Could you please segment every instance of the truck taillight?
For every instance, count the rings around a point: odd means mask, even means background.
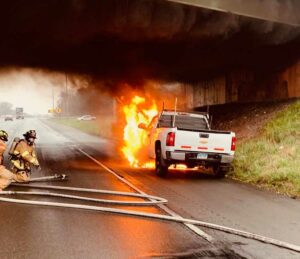
[[[174,146],[175,144],[175,132],[170,132],[167,134],[166,145],[167,146]]]
[[[236,145],[236,137],[232,137],[231,147],[231,151],[235,151]]]

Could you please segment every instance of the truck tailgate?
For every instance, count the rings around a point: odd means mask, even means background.
[[[231,132],[215,131],[209,131],[207,130],[199,132],[200,131],[178,130],[177,128],[175,139],[175,150],[181,150],[192,151],[203,152],[226,153],[226,154],[230,153],[231,149],[232,136]]]

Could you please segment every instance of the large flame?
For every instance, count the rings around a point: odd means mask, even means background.
[[[145,159],[141,159],[141,154],[146,150],[148,143],[148,131],[145,129],[141,129],[138,127],[140,123],[142,123],[148,126],[151,121],[158,113],[156,102],[153,99],[149,105],[145,98],[138,96],[134,96],[131,100],[130,104],[123,106],[123,110],[126,120],[126,125],[123,134],[124,144],[121,150],[122,152],[129,162],[130,166],[135,167],[153,167],[155,163],[148,161],[142,161]]]

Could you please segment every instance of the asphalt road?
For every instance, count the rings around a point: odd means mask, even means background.
[[[37,119],[27,119],[11,122],[0,121],[0,128],[8,131],[11,141],[14,136],[20,136],[29,129],[35,129],[38,135],[37,146],[39,159],[43,169],[32,173],[34,177],[63,173],[69,175],[69,180],[65,182],[46,183],[44,184],[71,186],[133,192],[132,188],[122,182],[110,172],[97,164],[86,155],[90,155],[110,168],[119,175],[147,194],[157,195],[169,200],[167,207],[183,217],[197,219],[256,233],[300,245],[300,200],[295,200],[234,182],[228,179],[217,180],[210,177],[188,172],[173,172],[165,179],[157,178],[152,170],[136,170],[122,167],[116,154],[113,141],[106,140],[80,132],[77,130]],[[149,257],[166,258],[300,258],[300,254],[265,244],[204,228],[200,228],[214,238],[216,242],[210,243],[182,224],[152,220],[65,208],[51,208],[28,205],[20,205],[0,202],[1,241],[0,258],[145,258]],[[128,209],[163,214],[168,214],[155,205],[151,207],[124,207]],[[26,197],[23,199],[35,199],[51,201],[71,202],[54,198]],[[26,187],[8,187],[12,190],[34,190]],[[120,206],[112,206],[118,208],[125,208]]]

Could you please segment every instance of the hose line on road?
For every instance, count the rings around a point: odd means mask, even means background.
[[[85,192],[103,194],[119,196],[123,196],[136,198],[147,199],[152,199],[148,201],[129,201],[113,200],[92,198],[80,196],[63,194],[61,193],[37,192],[21,191],[4,191],[0,192],[0,195],[27,195],[48,196],[66,198],[93,202],[104,203],[113,205],[140,206],[151,206],[159,204],[163,204],[168,202],[166,199],[155,196],[126,192],[121,192],[105,190],[93,189],[82,188],[72,187],[52,186],[34,185],[28,185],[13,183],[12,186],[18,186],[34,188],[45,189],[72,191]]]
[[[98,202],[117,205],[151,205],[159,203],[166,203],[168,200],[159,197],[141,194],[125,192],[118,192],[105,190],[81,188],[74,187],[52,186],[35,185],[13,184],[15,186],[20,186],[32,188],[49,189],[55,190],[74,191],[106,194],[148,199],[154,199],[154,201],[125,201],[107,200],[83,197],[81,196],[69,195],[58,193],[40,192],[8,191],[4,191],[0,192],[0,201],[14,203],[33,205],[38,205],[52,207],[73,208],[93,211],[104,212],[123,215],[141,217],[151,219],[155,219],[181,223],[186,223],[221,231],[232,234],[270,244],[283,248],[298,252],[300,252],[300,246],[292,244],[271,238],[249,232],[239,230],[215,224],[202,221],[152,213],[148,213],[122,209],[95,206],[78,204],[42,201],[29,200],[1,197],[3,195],[37,195],[57,197],[88,201]]]

